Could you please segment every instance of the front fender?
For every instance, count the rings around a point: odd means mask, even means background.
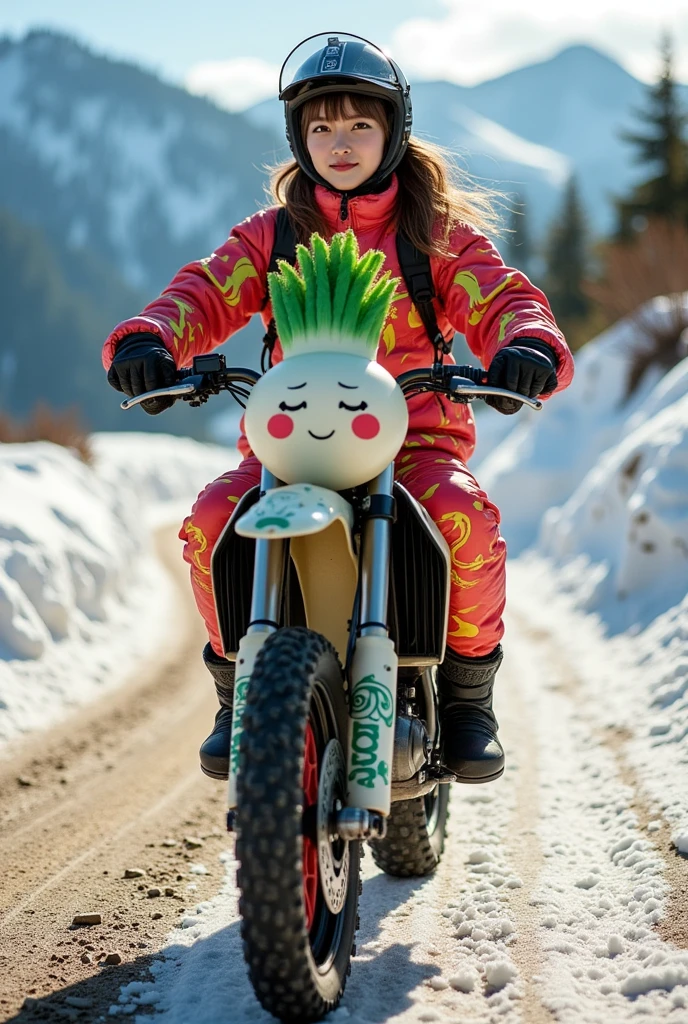
[[[268,490],[235,524],[235,530],[239,535],[256,539],[278,539],[292,537],[301,537],[325,531],[335,522],[340,521],[344,527],[353,556],[352,534],[354,519],[353,507],[339,494],[326,488],[308,484],[296,484]]]
[[[298,576],[308,627],[325,636],[333,643],[341,661],[345,660],[348,638],[348,626],[353,613],[358,571],[353,539],[354,512],[352,506],[336,492],[315,485],[297,484],[268,490],[261,499],[238,519],[235,528],[237,534],[258,540],[290,539],[290,552]]]

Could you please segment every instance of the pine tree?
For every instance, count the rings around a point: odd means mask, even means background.
[[[550,228],[545,251],[546,268],[545,275],[545,291],[559,325],[575,344],[578,340],[577,335],[581,326],[590,313],[590,302],[583,290],[583,281],[586,274],[587,260],[587,232],[584,215],[575,178],[571,176],[566,185],[560,214]]]
[[[655,216],[688,222],[688,145],[686,138],[687,115],[680,107],[673,71],[673,56],[671,38],[666,34],[661,41],[662,70],[658,81],[648,88],[647,109],[636,112],[637,116],[648,127],[644,133],[623,133],[622,138],[636,148],[634,162],[648,168],[652,176],[634,188],[629,197],[617,203],[619,237],[630,238],[635,230],[634,220]]]
[[[533,249],[527,203],[523,196],[517,195],[509,211],[509,216],[506,251],[507,261],[512,267],[517,267],[530,276],[532,272]]]

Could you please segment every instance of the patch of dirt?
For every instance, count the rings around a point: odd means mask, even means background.
[[[169,626],[175,644],[146,663],[125,687],[75,714],[50,732],[33,734],[2,752],[0,779],[0,1021],[94,1020],[116,1002],[120,986],[143,975],[183,911],[218,892],[225,872],[217,857],[231,842],[224,830],[225,787],[203,777],[198,766],[198,746],[209,730],[217,706],[212,682],[199,657],[206,637],[193,601],[178,544],[171,529],[159,537],[160,554],[179,585],[178,619]],[[76,914],[100,913],[102,924],[75,927],[71,924]],[[209,874],[190,874],[192,863],[203,863]],[[104,965],[109,953],[119,953],[120,964]],[[127,869],[141,869],[142,875],[125,879]]]

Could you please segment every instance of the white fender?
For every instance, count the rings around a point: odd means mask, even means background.
[[[304,536],[324,531],[337,520],[342,522],[351,547],[351,536],[354,520],[354,514],[351,505],[337,493],[326,488],[308,484],[296,484],[268,490],[236,523],[235,529],[240,536],[256,538],[275,538]]]

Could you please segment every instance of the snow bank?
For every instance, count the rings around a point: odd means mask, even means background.
[[[648,403],[651,409],[660,408],[655,414],[635,416],[638,426],[616,446],[603,455],[563,507],[548,510],[543,521],[538,550],[566,569],[563,585],[577,594],[579,607],[601,611],[609,628],[615,632],[632,627],[645,627],[661,612],[683,600],[688,579],[688,393],[662,409],[653,394]],[[677,369],[679,382],[688,388],[688,360]]]
[[[663,377],[648,375],[632,401],[623,403],[631,349],[646,342],[630,322],[621,322],[579,353],[574,383],[540,415],[532,414],[487,458],[477,477],[500,506],[511,555],[534,542],[534,547],[509,565],[510,600],[528,610],[529,623],[551,633],[579,672],[582,699],[602,725],[624,736],[625,755],[659,816],[668,821],[675,846],[688,845],[688,794],[685,783],[688,743],[688,358]],[[664,315],[666,299],[653,302],[654,314]]]
[[[471,464],[481,484],[504,513],[502,528],[513,555],[536,541],[540,518],[548,508],[565,502],[603,452],[616,444],[627,433],[628,425],[636,426],[635,416],[662,375],[658,369],[647,372],[631,398],[626,398],[629,371],[636,353],[647,345],[647,336],[632,319],[623,319],[588,344],[576,355],[576,373],[571,387],[548,402],[540,414],[525,410],[518,414],[518,423],[501,444],[482,460]],[[670,315],[668,299],[659,297],[647,305],[644,319],[661,325]]]
[[[626,755],[661,817],[668,821],[676,848],[688,840],[688,794],[685,783],[688,743],[688,358],[660,380],[625,422],[621,439],[601,455],[561,507],[550,509],[544,516],[537,547],[510,566],[512,592],[528,609],[530,622],[554,633],[558,644],[578,667],[583,693],[601,724],[626,736]]]
[[[66,448],[47,443],[0,445],[0,746],[18,733],[49,725],[74,707],[123,681],[139,659],[161,643],[173,609],[174,589],[154,557],[151,530],[157,523],[178,519],[205,483],[236,462],[236,453],[163,434],[95,435],[94,440],[95,463],[88,467]]]

